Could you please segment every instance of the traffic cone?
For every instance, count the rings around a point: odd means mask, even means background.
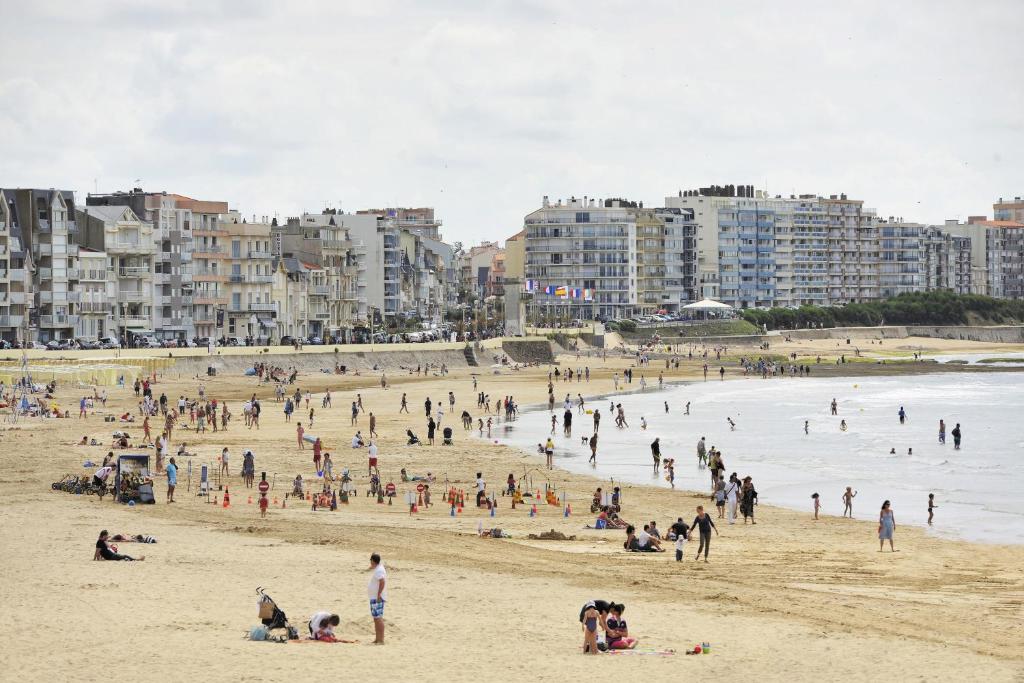
[[[311,501],[311,492],[309,491],[307,491],[306,496],[306,501]]]
[[[230,505],[230,497],[228,488],[226,486],[225,491],[225,495],[223,501],[223,507],[227,509]]]

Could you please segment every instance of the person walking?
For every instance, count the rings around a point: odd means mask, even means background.
[[[955,450],[960,450],[962,433],[961,435],[960,423],[957,423],[951,433],[954,439],[954,446]]]
[[[177,481],[177,466],[174,457],[170,457],[166,470],[167,482],[167,494],[166,503],[174,503],[174,493]]]
[[[737,511],[737,507],[739,498],[739,493],[741,486],[737,473],[731,473],[729,481],[726,486],[725,490],[728,524],[730,525],[734,524]]]
[[[882,505],[879,518],[878,536],[880,541],[880,548],[879,552],[883,552],[885,541],[889,541],[891,552],[896,552],[893,543],[893,536],[896,525],[893,512],[891,508],[891,504],[889,500],[885,500]]]
[[[705,513],[703,506],[697,506],[697,515],[689,530],[691,534],[696,527],[699,531],[699,546],[694,559],[698,561],[703,550],[705,563],[707,563],[710,546],[711,534],[711,530],[714,529],[716,536],[718,533],[717,528],[710,516]]]
[[[740,493],[741,497],[740,510],[744,517],[744,524],[747,524],[748,517],[752,524],[756,524],[754,517],[754,509],[757,499],[757,493],[752,483],[751,477],[747,476],[743,480]]]
[[[367,571],[371,572],[371,577],[367,588],[370,607],[370,612],[374,623],[375,637],[374,644],[384,644],[384,609],[388,598],[387,589],[387,573],[381,561],[379,553],[373,553],[370,558],[370,565]]]

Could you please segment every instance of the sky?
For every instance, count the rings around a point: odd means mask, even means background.
[[[1024,2],[697,2],[388,1],[88,0],[84,2],[0,0],[0,187],[60,187],[84,195],[140,187],[227,202],[247,216],[291,216],[328,207],[349,211],[386,206],[435,206],[447,240],[470,244],[514,235],[544,196],[624,197],[657,207],[666,195],[711,184],[751,184],[772,194],[847,194],[886,215],[927,222],[991,213],[996,198],[1024,195]]]

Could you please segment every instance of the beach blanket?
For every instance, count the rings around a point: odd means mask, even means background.
[[[671,656],[676,654],[674,650],[668,649],[612,649],[603,654],[616,655],[642,655],[665,656]]]

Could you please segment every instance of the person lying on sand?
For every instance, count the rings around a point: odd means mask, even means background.
[[[112,535],[109,540],[120,542],[132,542],[152,544],[153,543],[158,543],[156,537],[150,535],[136,534],[119,534]]]

